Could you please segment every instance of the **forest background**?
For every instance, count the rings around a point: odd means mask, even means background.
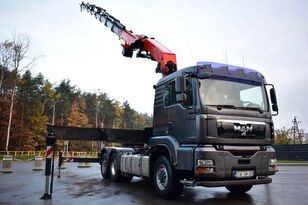
[[[76,86],[71,84],[69,79],[64,79],[58,83],[54,83],[45,78],[42,73],[32,74],[31,69],[39,59],[39,57],[33,57],[31,58],[27,55],[30,48],[30,42],[27,36],[22,34],[16,34],[0,43],[0,150],[5,150],[8,136],[9,136],[8,150],[22,150],[24,151],[33,150],[37,151],[45,149],[46,124],[51,124],[64,126],[83,127],[105,127],[112,128],[141,129],[152,125],[152,117],[145,113],[140,113],[131,108],[130,104],[126,101],[122,103],[116,99],[112,99],[102,90],[95,92],[86,92],[81,90]],[[77,142],[70,142],[69,149],[75,151],[93,151],[96,145],[91,142]]]

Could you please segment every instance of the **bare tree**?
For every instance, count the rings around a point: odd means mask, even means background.
[[[7,80],[11,80],[11,85],[9,91],[11,95],[10,98],[10,111],[9,115],[7,131],[6,148],[6,152],[8,152],[9,141],[11,128],[12,116],[14,103],[14,99],[18,77],[18,74],[24,70],[31,68],[34,64],[36,58],[31,58],[33,59],[28,58],[27,54],[29,50],[29,44],[30,46],[29,38],[25,35],[19,34],[17,35],[13,35],[12,39],[6,40],[0,44],[0,64],[1,68],[0,85],[0,90],[3,85],[3,83]],[[4,76],[4,69],[11,71],[12,76],[8,77]]]

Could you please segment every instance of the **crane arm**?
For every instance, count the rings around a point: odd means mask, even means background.
[[[86,3],[82,2],[80,5],[81,11],[85,10],[88,12],[101,22],[120,38],[124,41],[122,54],[126,57],[132,57],[134,51],[138,51],[136,57],[147,58],[158,62],[156,73],[161,73],[165,76],[171,74],[177,70],[176,59],[176,55],[171,51],[153,38],[148,38],[147,36],[135,34],[131,31],[127,30],[123,24],[117,19],[108,13],[107,14],[106,10],[93,4]]]

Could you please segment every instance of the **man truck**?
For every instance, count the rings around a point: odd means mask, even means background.
[[[154,86],[155,92],[153,122],[153,127],[140,130],[101,128],[79,128],[48,126],[47,146],[52,144],[50,139],[90,140],[97,140],[122,143],[123,147],[103,147],[97,161],[101,166],[101,173],[104,179],[110,179],[115,182],[129,182],[133,176],[143,177],[149,179],[158,195],[167,198],[179,195],[183,190],[183,186],[225,187],[232,193],[244,193],[250,190],[253,185],[270,183],[272,179],[268,176],[276,173],[277,167],[275,152],[271,145],[274,141],[274,129],[272,116],[278,114],[278,107],[274,87],[266,82],[265,77],[258,71],[242,67],[210,62],[199,62],[195,65],[181,70],[177,70],[175,54],[154,39],[141,35],[134,34],[102,8],[89,4],[82,3],[80,8],[86,10],[107,26],[123,40],[123,56],[132,57],[134,51],[138,50],[137,57],[145,57],[159,62],[156,71],[163,73],[163,78]]]

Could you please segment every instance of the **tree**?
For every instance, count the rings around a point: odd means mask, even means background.
[[[69,126],[78,127],[89,127],[89,120],[86,114],[85,115],[85,110],[86,106],[85,101],[83,97],[79,97],[77,102],[72,105],[72,108],[70,114],[68,118],[68,124]]]
[[[5,42],[0,43],[0,62],[1,68],[5,68],[11,71],[11,75],[9,80],[11,80],[10,95],[10,109],[7,129],[6,150],[8,152],[9,141],[11,129],[12,118],[13,112],[14,100],[16,89],[17,82],[18,78],[18,74],[25,69],[31,67],[34,63],[35,59],[28,61],[27,55],[29,48],[29,38],[24,35],[14,35],[12,39],[4,41]],[[0,84],[0,88],[2,87],[5,80],[6,80],[4,74],[4,70],[1,69]]]
[[[61,116],[60,123],[61,126],[67,125],[67,120],[70,114],[72,106],[77,100],[79,95],[80,95],[80,91],[76,90],[75,86],[73,86],[70,84],[70,80],[62,80],[59,86],[55,87],[56,93],[56,94],[60,96],[61,103],[58,103],[57,106],[56,115],[58,116],[60,115]]]
[[[102,92],[100,92],[97,97],[98,109],[98,120],[99,124],[103,124],[104,127],[112,127],[113,125],[113,123],[116,117],[116,108],[115,101],[114,99],[110,99],[106,93]]]
[[[37,101],[39,100],[40,94],[38,83],[37,79],[35,77],[33,78],[31,73],[28,69],[18,81],[17,88],[16,97],[17,105],[15,109],[19,114],[19,115],[15,117],[18,118],[19,124],[19,146],[20,150],[24,150],[24,146],[26,142],[26,138],[28,142],[29,139],[24,136],[32,136],[32,134],[28,135],[31,131],[27,128],[30,126],[29,123],[31,121],[31,117],[33,116],[34,111],[37,107]],[[24,126],[25,122],[28,122],[26,126]],[[38,124],[34,123],[33,125],[35,126]]]
[[[113,122],[112,128],[123,128],[123,116],[124,112],[121,106],[120,102],[116,101],[115,104],[115,118]]]
[[[97,94],[95,93],[85,92],[87,93],[83,93],[82,96],[85,100],[85,104],[86,104],[85,112],[87,115],[90,122],[92,126],[93,127],[97,127],[99,126],[98,117],[98,103]]]
[[[291,144],[292,140],[290,137],[291,130],[290,129],[286,129],[284,126],[282,129],[279,129],[275,130],[275,144]]]
[[[68,118],[68,126],[77,127],[89,127],[89,120],[86,114],[85,113],[86,105],[85,101],[83,97],[79,97],[76,102],[72,105],[72,108],[70,114]],[[78,142],[74,141],[70,143],[71,150],[72,149],[82,151],[82,150],[89,151],[91,150],[92,144],[91,142]]]
[[[123,124],[124,128],[132,128],[130,129],[134,128],[134,122],[136,117],[136,113],[135,110],[132,109],[129,104],[128,101],[125,101],[123,104]]]

